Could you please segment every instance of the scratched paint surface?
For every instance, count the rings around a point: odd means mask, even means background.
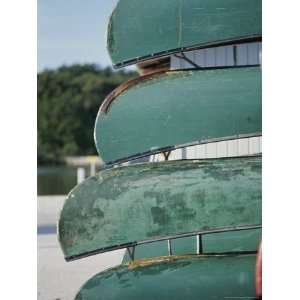
[[[187,47],[214,45],[228,41],[256,37],[261,37],[262,32],[261,19],[261,0],[184,0],[120,0],[111,17],[108,28],[107,45],[113,64],[117,65],[135,59],[151,55],[152,60],[156,53]]]
[[[246,68],[235,68],[200,71],[187,71],[169,72],[141,82],[129,88],[114,99],[108,108],[108,112],[99,111],[96,121],[94,134],[96,147],[101,158],[106,162],[110,162],[159,148],[213,138],[222,138],[239,134],[249,134],[261,132],[261,71],[259,67],[248,67]]]
[[[97,175],[86,180],[70,192],[63,208],[59,222],[59,237],[62,249],[66,257],[77,255],[103,248],[130,242],[145,240],[175,234],[218,227],[240,225],[261,224],[261,157],[221,159],[203,161],[178,161],[136,165],[111,169],[102,171]]]
[[[150,265],[133,268],[129,268],[123,265],[98,274],[93,277],[81,288],[75,299],[78,300],[98,300],[103,299],[108,300],[125,299],[123,300],[141,299],[148,300],[158,299],[162,300],[177,299],[181,299],[197,300],[201,299],[210,300],[239,299],[255,299],[255,285],[254,281],[255,275],[255,255],[243,256],[207,257],[195,257],[180,259],[172,261],[168,260]]]

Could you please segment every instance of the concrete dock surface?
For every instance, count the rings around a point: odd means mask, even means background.
[[[106,269],[120,264],[125,250],[121,250],[97,255],[87,258],[67,263],[64,259],[63,254],[58,243],[56,232],[56,224],[66,196],[38,196],[38,227],[37,231],[38,255],[38,280],[37,285],[38,295],[37,300],[73,300],[81,286],[94,275]]]

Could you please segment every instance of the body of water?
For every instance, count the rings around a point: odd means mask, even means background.
[[[37,181],[38,195],[65,195],[69,193],[72,188],[76,186],[77,182],[77,168],[70,167],[64,166],[46,167],[38,167],[37,174]],[[86,176],[89,176],[89,168],[86,168]]]

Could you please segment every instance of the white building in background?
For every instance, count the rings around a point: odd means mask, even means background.
[[[237,66],[257,65],[261,64],[262,42],[251,42],[251,43],[247,43],[232,45],[208,48],[185,52],[184,51],[184,55],[196,65],[191,64],[186,60],[175,54],[171,56],[171,70],[182,69],[186,69],[195,68],[195,65],[206,68],[209,67]]]
[[[171,56],[170,65],[170,70],[183,69],[188,69],[200,67],[205,67],[244,66],[259,65],[261,64],[262,42],[250,42],[252,43],[247,43],[202,49],[186,52],[182,54],[174,55]],[[253,155],[262,153],[262,136],[254,136],[253,137],[241,138],[196,145],[174,150],[169,155],[168,160],[191,159],[200,159],[225,157],[244,156]],[[163,153],[150,156],[150,161],[153,162],[164,161],[165,157]]]

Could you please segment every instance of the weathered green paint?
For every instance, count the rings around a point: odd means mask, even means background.
[[[259,67],[248,67],[246,68],[229,68],[201,71],[197,70],[169,72],[142,81],[124,91],[112,101],[110,97],[104,102],[97,116],[95,127],[95,143],[99,154],[106,163],[111,162],[159,148],[215,138],[224,138],[235,135],[261,132],[261,71]]]
[[[177,161],[158,163],[133,165],[128,167],[122,167],[101,171],[97,176],[91,177],[78,186],[69,194],[62,211],[59,223],[59,237],[62,249],[67,259],[96,250],[106,251],[111,250],[121,244],[199,230],[227,226],[235,226],[261,223],[261,157],[251,157],[211,160]]]
[[[261,229],[251,229],[251,230],[221,233],[217,233],[203,236],[203,253],[222,253],[231,252],[256,251],[261,240]],[[161,256],[168,256],[167,241],[161,241],[150,244],[139,245],[135,247],[135,259],[151,258]],[[197,250],[196,237],[188,237],[172,240],[172,253],[176,255],[195,254]],[[127,251],[123,259],[123,264],[131,261]]]
[[[98,300],[102,299],[109,300],[132,300],[136,299],[151,300],[155,299],[164,300],[180,300],[184,299],[193,300],[213,300],[236,299],[255,299],[255,285],[254,281],[255,275],[255,255],[244,255],[242,256],[198,257],[193,257],[160,262],[145,266],[142,266],[131,269],[123,265],[98,274],[89,280],[81,289],[75,299],[78,300]]]
[[[136,63],[136,60],[147,59],[152,59],[158,55],[167,54],[161,52],[179,52],[182,48],[205,47],[222,43],[261,37],[262,33],[261,19],[262,15],[261,10],[261,0],[184,0],[120,0],[116,8],[112,14],[108,28],[108,48],[113,64],[119,66],[123,64]]]

